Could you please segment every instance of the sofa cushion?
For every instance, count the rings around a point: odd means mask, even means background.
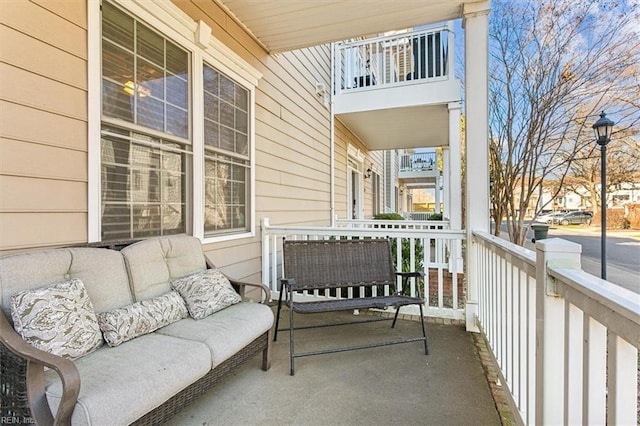
[[[104,312],[97,315],[100,328],[103,333],[105,341],[112,347],[117,346],[124,342],[154,331],[159,328],[189,316],[183,299],[177,292],[173,291],[163,295],[110,311]]]
[[[88,248],[62,248],[17,254],[0,257],[0,303],[5,314],[9,319],[11,315],[10,308],[10,297],[15,293],[42,287],[76,278],[82,281],[91,300],[95,311],[100,312],[128,305],[134,302],[129,286],[129,282],[124,260],[120,252],[106,249]]]
[[[136,301],[144,300],[165,294],[171,290],[170,282],[174,280],[191,274],[206,269],[206,262],[200,242],[197,238],[185,235],[176,235],[174,236],[153,238],[141,241],[124,248],[122,252],[126,262],[133,293]]]
[[[155,333],[179,337],[205,343],[211,352],[212,368],[229,358],[259,336],[271,329],[274,317],[272,310],[264,304],[240,302],[198,321],[188,318],[159,329]]]
[[[112,349],[106,345],[88,356],[81,358],[75,362],[80,374],[81,386],[78,400],[70,422],[74,425],[127,425],[159,405],[206,374],[211,368],[210,354],[205,345],[197,342],[151,333],[132,340]],[[60,379],[53,371],[47,371],[46,376],[46,391],[48,401],[53,412],[57,411],[62,393]]]
[[[82,282],[78,279],[71,280],[39,289],[28,290],[14,294],[11,299],[11,310],[15,330],[26,342],[39,349],[53,354],[71,359],[76,359],[93,351],[102,345],[103,341],[93,307]]]
[[[227,307],[240,302],[242,297],[234,290],[229,281],[223,273],[216,269],[208,269],[203,271],[172,281],[171,286],[178,291],[186,303],[188,311],[192,318],[199,320]]]

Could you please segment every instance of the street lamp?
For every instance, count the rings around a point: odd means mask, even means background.
[[[594,128],[597,143],[601,149],[601,278],[606,280],[606,222],[607,205],[606,196],[606,149],[610,139],[614,122],[606,117],[604,110],[600,115],[600,117],[592,127]]]

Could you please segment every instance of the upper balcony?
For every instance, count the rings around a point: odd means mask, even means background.
[[[422,30],[396,32],[390,35],[362,40],[337,43],[335,47],[334,112],[342,122],[361,138],[370,150],[440,146],[448,144],[449,120],[448,104],[461,100],[461,87],[453,72],[453,32],[449,24]]]
[[[420,152],[422,153],[403,154],[399,156],[400,163],[398,173],[398,177],[404,184],[413,188],[427,187],[431,187],[436,184],[440,173],[437,163],[437,156],[435,152]]]

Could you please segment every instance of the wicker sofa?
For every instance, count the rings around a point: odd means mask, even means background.
[[[157,424],[165,421],[247,360],[262,352],[262,370],[270,368],[270,335],[274,317],[270,308],[265,304],[244,300],[198,320],[188,316],[112,347],[101,343],[88,354],[72,360],[37,349],[15,332],[11,309],[16,303],[15,295],[56,287],[57,283],[82,282],[98,319],[104,313],[119,312],[163,297],[172,291],[172,282],[192,274],[212,272],[213,267],[205,257],[199,239],[182,235],[144,240],[120,248],[68,247],[11,255],[0,258],[0,366],[1,372],[0,396],[2,417],[13,423],[19,423],[96,425]],[[257,286],[262,292],[262,300],[269,301],[269,290],[261,285],[230,281],[241,296],[249,286]]]

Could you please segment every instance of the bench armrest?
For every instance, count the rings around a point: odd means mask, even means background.
[[[263,284],[259,283],[252,283],[240,281],[231,278],[227,276],[232,285],[239,288],[239,293],[241,297],[245,296],[247,287],[251,287],[260,289],[263,294],[264,292],[264,298],[261,298],[261,303],[268,303],[271,299],[271,293],[269,288]],[[207,257],[206,262],[207,268],[212,269],[218,269]]]
[[[80,388],[80,375],[74,363],[69,360],[38,349],[27,343],[16,333],[2,312],[0,312],[0,343],[11,353],[1,354],[8,357],[12,356],[23,360],[26,364],[26,368],[22,377],[18,377],[19,371],[3,371],[3,374],[14,376],[16,381],[21,380],[26,387],[28,403],[33,417],[37,424],[69,425],[71,421],[71,416],[75,407]],[[62,396],[59,406],[54,419],[46,397],[45,390],[44,367],[49,367],[60,376],[62,384]],[[3,377],[3,381],[9,382],[10,377]]]
[[[411,272],[395,272],[396,276],[400,276],[402,279],[402,283],[401,294],[406,294],[407,285],[409,278],[422,278],[424,282],[425,273],[422,271],[415,271]],[[419,286],[417,286],[417,291],[418,297],[422,298],[422,293]],[[426,282],[425,285],[429,285]]]
[[[423,271],[416,271],[414,272],[395,272],[395,274],[404,278],[417,277],[424,277],[424,275],[425,275]]]

